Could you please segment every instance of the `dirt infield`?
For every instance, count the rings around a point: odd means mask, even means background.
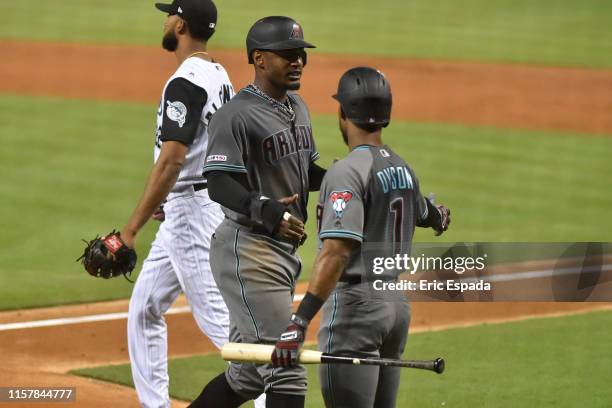
[[[392,80],[395,118],[415,121],[444,122],[532,129],[540,129],[612,134],[612,71],[588,69],[412,60],[396,58],[341,56],[323,55],[314,50],[309,57],[309,64],[306,68],[301,93],[314,113],[335,113],[338,105],[331,98],[341,74],[349,67],[368,64],[380,68]],[[157,47],[114,46],[24,42],[1,40],[0,45],[5,56],[0,68],[0,92],[33,95],[46,95],[76,98],[157,102],[164,82],[175,67],[174,57]],[[242,52],[212,50],[213,56],[227,68],[236,88],[251,82],[252,70]]]
[[[58,407],[138,407],[135,392],[130,388],[82,378],[67,374],[70,369],[128,362],[126,330],[126,322],[124,317],[101,322],[70,324],[60,324],[48,327],[0,330],[0,341],[3,353],[3,368],[0,372],[0,385],[5,386],[32,386],[77,387],[77,403],[53,404]],[[483,323],[501,322],[532,317],[575,313],[597,309],[612,309],[612,305],[597,303],[562,303],[524,302],[476,303],[414,302],[412,308],[414,317],[411,326],[411,332],[466,326]],[[128,301],[117,301],[0,313],[0,324],[94,315],[127,311]],[[189,312],[167,315],[169,335],[169,353],[172,358],[214,351],[214,346],[201,334]],[[309,340],[313,341],[319,321],[315,321],[309,333]],[[181,297],[174,306],[185,306],[185,300]],[[303,283],[299,285],[298,292],[303,292],[307,286]],[[176,401],[174,407],[184,407],[184,403]]]
[[[531,66],[407,60],[403,59],[320,55],[316,51],[310,54],[301,92],[314,113],[336,113],[337,105],[330,97],[342,72],[352,66],[368,64],[382,69],[391,80],[394,92],[394,118],[416,121],[442,122],[515,128],[572,131],[596,134],[612,134],[612,71]],[[0,40],[5,57],[0,67],[0,93],[53,96],[115,101],[157,102],[164,82],[176,66],[173,57],[156,47],[138,47],[25,42]],[[0,386],[38,386],[77,387],[77,404],[52,404],[56,407],[134,407],[138,405],[134,391],[129,388],[67,375],[67,371],[75,368],[128,362],[125,318],[104,321],[13,330],[0,330],[3,362],[0,378]],[[412,332],[562,313],[572,313],[600,308],[610,308],[610,304],[576,303],[413,303]],[[0,313],[0,324],[123,312],[127,311],[127,301],[110,302]],[[199,331],[189,312],[168,316],[170,356],[174,357],[209,352],[214,348]],[[226,66],[237,89],[251,80],[252,70],[242,52],[213,50],[214,57]],[[1,404],[0,406],[23,407],[29,405]],[[177,305],[185,305],[182,297]],[[304,292],[303,283],[297,292]]]

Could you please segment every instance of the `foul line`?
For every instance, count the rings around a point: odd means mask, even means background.
[[[492,275],[479,278],[465,278],[460,280],[464,282],[476,282],[481,279],[491,282],[506,282],[510,281],[534,279],[549,277],[570,275],[578,273],[593,273],[612,270],[612,264],[606,264],[606,265],[581,268],[576,267],[572,268],[564,268],[553,270],[540,270]],[[127,319],[129,313],[125,312],[102,314],[65,318],[21,322],[0,324],[0,331],[16,330],[86,323],[104,321]],[[186,306],[170,308],[165,315],[181,314],[190,312],[190,308]],[[294,302],[301,301],[305,294],[296,294],[294,297]]]
[[[488,276],[484,275],[479,278],[476,277],[460,279],[463,282],[477,282],[481,279],[490,282],[504,282],[522,280],[536,279],[549,277],[549,278],[583,273],[587,274],[608,271],[612,271],[612,264],[605,264],[607,265],[584,267],[561,268],[553,270],[540,270],[521,272],[492,275]]]
[[[14,330],[47,327],[86,323],[127,319],[129,313],[125,312],[120,312],[116,313],[112,313],[63,318],[21,322],[0,324],[0,331]],[[186,313],[190,313],[190,309],[189,306],[171,307],[164,315],[170,315]],[[301,301],[305,294],[296,294],[294,297],[294,302]]]

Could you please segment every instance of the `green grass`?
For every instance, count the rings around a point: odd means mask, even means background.
[[[152,160],[153,134],[156,106],[22,97],[0,95],[0,172],[4,175],[0,196],[1,227],[0,248],[0,309],[9,309],[129,297],[132,285],[121,279],[107,281],[90,278],[75,261],[84,248],[81,239],[122,227],[141,194]],[[410,163],[419,177],[423,192],[436,191],[438,200],[453,209],[452,230],[435,241],[493,241],[538,242],[612,241],[612,219],[604,216],[612,205],[612,191],[609,187],[609,176],[612,172],[612,138],[564,134],[553,134],[448,125],[421,124],[395,121],[384,133],[384,140]],[[326,168],[335,157],[345,156],[346,149],[338,133],[336,119],[328,116],[316,116],[313,125],[322,163]],[[310,238],[300,252],[304,262],[303,279],[308,278],[316,248],[313,208],[317,199],[315,192],[310,198],[310,221],[307,225]],[[157,224],[150,222],[139,238],[137,250],[141,261],[146,255]],[[417,230],[416,241],[427,242],[434,241],[431,230]]]
[[[612,354],[608,351],[612,339],[612,312],[594,312],[574,316],[536,319],[504,324],[495,324],[410,335],[405,358],[425,359],[441,356],[447,360],[447,371],[441,375],[406,369],[402,373],[397,407],[473,407],[477,406],[501,408],[506,407],[609,407],[612,403],[612,391],[608,383],[612,375]],[[217,354],[205,356],[170,360],[170,394],[177,398],[189,400],[198,395],[205,383],[224,369],[226,365]],[[75,374],[131,385],[129,365],[74,370]],[[316,367],[309,366],[309,389],[306,407],[322,407]]]
[[[353,53],[365,55],[389,55],[425,58],[460,59],[612,67],[612,3],[599,0],[556,0],[541,2],[526,0],[418,0],[414,1],[384,0],[374,3],[365,0],[341,1],[312,0],[308,2],[289,2],[278,0],[224,0],[218,1],[219,11],[218,31],[213,39],[214,47],[243,49],[247,31],[256,19],[268,15],[291,15],[304,25],[306,37],[320,47],[314,52],[333,53]],[[93,0],[23,0],[6,4],[4,8],[4,21],[0,29],[0,38],[159,45],[164,16],[153,7],[153,1]]]
[[[103,103],[2,96],[0,100],[0,141],[3,147],[0,152],[0,166],[3,176],[3,184],[0,192],[1,234],[0,267],[0,309],[18,308],[129,297],[133,286],[123,279],[105,280],[91,278],[75,260],[83,252],[84,244],[81,240],[122,227],[144,188],[145,177],[152,163],[153,127],[155,110],[152,106],[129,105],[112,105]],[[153,223],[143,231],[137,248],[141,261],[146,256],[153,232]]]

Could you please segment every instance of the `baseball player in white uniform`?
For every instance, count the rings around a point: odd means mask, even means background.
[[[149,408],[170,407],[168,388],[169,382],[167,366],[167,328],[164,315],[180,293],[184,292],[198,326],[218,348],[228,341],[229,318],[227,308],[220,294],[210,270],[209,253],[211,236],[223,218],[220,206],[209,198],[206,181],[202,174],[208,140],[208,122],[217,109],[232,98],[234,91],[227,73],[221,65],[213,61],[206,51],[207,41],[214,32],[217,19],[217,10],[211,0],[174,0],[172,4],[156,4],[157,8],[169,14],[164,27],[163,47],[177,56],[179,67],[165,85],[158,110],[154,157],[155,162],[142,196],[131,217],[121,232],[121,238],[132,249],[138,232],[151,216],[162,221],[148,256],[145,260],[131,296],[128,319],[128,342],[133,380],[142,406]],[[265,407],[265,396],[256,401],[256,407]]]

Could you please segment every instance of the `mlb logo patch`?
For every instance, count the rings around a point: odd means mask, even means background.
[[[330,194],[329,198],[332,203],[332,207],[334,210],[337,218],[342,218],[344,210],[345,210],[349,202],[353,198],[353,193],[349,191],[335,191]]]

